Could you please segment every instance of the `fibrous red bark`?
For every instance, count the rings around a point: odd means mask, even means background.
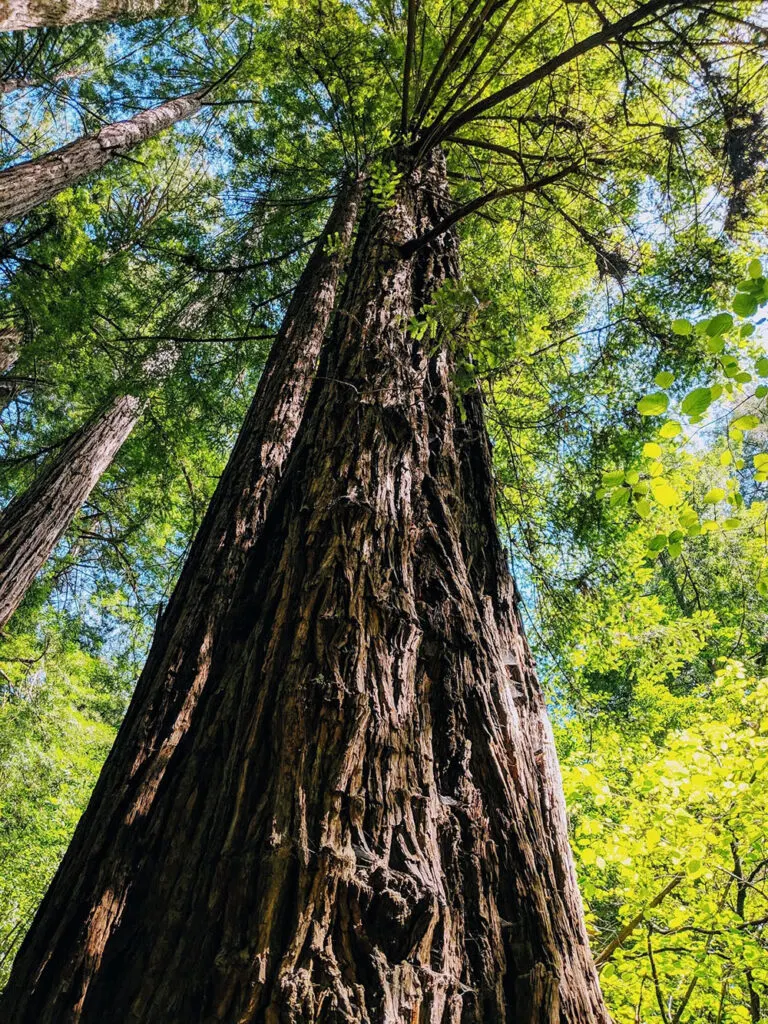
[[[113,160],[126,154],[140,144],[181,120],[191,116],[201,109],[205,89],[166,102],[137,114],[132,118],[105,126],[92,136],[86,136],[43,156],[15,165],[0,172],[0,225],[21,217],[67,188],[72,187]]]
[[[183,655],[204,666],[205,682],[171,744],[149,759],[135,747],[136,709],[119,737],[84,821],[21,951],[2,1007],[8,1024],[117,1020],[157,1024],[320,1022],[451,1024],[606,1024],[569,853],[561,786],[544,704],[520,622],[494,521],[490,455],[479,395],[459,389],[453,369],[461,339],[443,334],[434,350],[411,335],[407,326],[443,282],[459,277],[456,239],[446,232],[404,259],[400,246],[444,220],[448,203],[443,160],[437,152],[425,167],[404,160],[395,203],[384,210],[370,202],[361,223],[346,286],[295,445],[264,522],[230,580],[224,618]],[[165,714],[171,670],[141,679],[134,708]],[[249,525],[237,517],[238,490],[221,492],[215,514],[229,521],[228,545]],[[161,665],[165,644],[177,645],[183,610],[160,626],[149,664]],[[189,566],[180,586],[194,613],[198,598]]]
[[[189,13],[192,8],[191,0],[0,0],[0,31],[18,31],[41,27],[60,27],[72,24],[99,21],[134,21],[162,17],[179,17]]]

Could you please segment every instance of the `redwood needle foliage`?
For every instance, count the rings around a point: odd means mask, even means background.
[[[11,1024],[68,1022],[513,1022],[519,1024],[758,1022],[768,1016],[765,679],[768,646],[766,521],[768,361],[761,317],[768,299],[765,269],[768,21],[758,0],[294,0],[126,4],[7,0],[0,23],[0,457],[0,1016]]]

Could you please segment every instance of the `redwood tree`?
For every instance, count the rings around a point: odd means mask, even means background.
[[[94,134],[85,136],[48,154],[14,165],[0,172],[0,224],[5,224],[21,217],[67,188],[74,186],[115,159],[126,155],[137,146],[181,120],[191,116],[200,110],[207,88],[165,102],[153,108],[143,111],[126,120],[107,125]]]
[[[23,598],[30,584],[119,450],[141,416],[143,401],[135,395],[122,395],[115,399],[105,410],[72,436],[24,493],[13,500],[0,517],[0,629],[7,623]]]
[[[686,10],[698,17],[700,3],[649,0],[611,21],[598,9],[595,30],[501,84],[494,47],[517,3],[473,0],[459,8],[428,68],[416,48],[429,30],[413,0],[407,6],[401,104],[365,196],[352,255],[309,398],[303,370],[294,391],[281,358],[298,336],[282,331],[263,385],[280,380],[281,403],[252,408],[172,601],[161,620],[131,708],[77,833],[16,960],[1,1007],[8,1024],[121,1021],[156,1022],[511,1022],[518,1024],[606,1024],[569,851],[561,786],[544,700],[526,642],[495,520],[493,472],[479,389],[467,381],[471,358],[461,326],[436,316],[442,296],[461,281],[456,223],[490,203],[538,190],[553,205],[547,189],[571,176],[583,187],[589,153],[577,131],[573,154],[549,148],[529,165],[507,135],[490,139],[457,134],[498,117],[504,131],[540,111],[527,96],[518,109],[508,104],[547,80],[543,93],[565,91],[549,121],[562,122],[569,89],[552,77],[586,53]],[[444,149],[449,145],[517,155],[521,174],[457,205],[451,201]],[[295,318],[317,340],[325,332],[332,288],[320,304],[304,277],[291,304]],[[280,464],[263,491],[253,489],[285,409],[290,430],[279,437]],[[518,52],[517,42],[502,54],[504,69]],[[668,36],[676,48],[681,27],[674,22]]]
[[[177,17],[190,12],[191,4],[185,0],[106,0],[0,0],[0,31],[17,31],[43,27],[58,27],[78,23],[100,21],[132,21],[160,17]]]
[[[446,231],[405,259],[398,247],[440,224],[449,210],[442,155],[437,151],[415,168],[405,157],[396,201],[388,210],[367,206],[315,394],[262,534],[245,556],[219,630],[195,639],[209,679],[192,715],[176,716],[174,740],[137,770],[130,726],[121,733],[107,771],[116,788],[101,784],[15,967],[4,1006],[7,1021],[102,1020],[331,1020],[606,1020],[591,962],[569,851],[555,758],[541,694],[512,599],[512,590],[495,529],[489,452],[477,395],[456,402],[451,338],[431,354],[409,334],[407,323],[443,282],[459,274],[455,237]],[[155,664],[173,632],[161,623],[150,663]],[[152,684],[157,703],[171,673],[165,665]],[[190,592],[183,611],[193,612],[200,593]],[[145,675],[137,699],[147,701]]]

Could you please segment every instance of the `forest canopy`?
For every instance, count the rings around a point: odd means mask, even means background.
[[[2,1021],[275,1022],[279,1021],[753,1024],[768,1019],[768,261],[768,20],[758,0],[201,0],[4,0],[0,5],[0,977]]]

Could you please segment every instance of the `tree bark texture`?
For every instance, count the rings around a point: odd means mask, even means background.
[[[72,900],[54,890],[41,908],[39,939],[58,918],[66,933],[87,925],[91,900],[100,900],[105,877],[116,892],[129,884],[136,834],[149,822],[146,814],[176,746],[187,730],[195,704],[206,683],[212,650],[249,551],[255,545],[303,415],[318,357],[356,221],[363,180],[343,184],[330,218],[299,280],[248,413],[244,427],[203,522],[173,596],[161,620],[142,676],[116,743],[72,843],[72,861],[84,858],[91,870],[77,882],[78,896]],[[41,945],[30,938],[26,963],[34,970],[48,940]],[[47,1020],[75,1011],[61,1010],[53,1001]],[[21,1005],[16,1010],[22,1020],[38,1011]],[[73,961],[60,966],[70,975],[80,969]],[[105,922],[104,939],[112,928]]]
[[[92,136],[85,136],[59,149],[40,157],[15,165],[0,172],[0,225],[19,218],[65,189],[75,185],[113,160],[126,154],[140,144],[181,120],[193,115],[200,110],[205,91],[201,90],[166,102],[154,108],[140,112],[130,119],[108,125]]]
[[[422,167],[407,165],[392,207],[367,204],[343,295],[294,447],[263,524],[232,579],[223,623],[203,637],[189,633],[207,681],[158,770],[138,790],[132,709],[72,845],[18,956],[2,1008],[6,1024],[94,1023],[109,1020],[146,1024],[342,1024],[608,1024],[589,950],[570,853],[558,767],[541,692],[513,600],[513,590],[495,528],[490,452],[478,393],[460,394],[454,382],[454,358],[461,339],[443,336],[436,351],[409,335],[408,324],[444,281],[459,277],[456,239],[448,232],[404,259],[399,246],[442,221],[450,209],[441,154]],[[148,666],[161,664],[163,644],[176,643],[183,614],[161,623]],[[143,676],[135,706],[152,708],[151,688],[168,689],[170,673]],[[240,498],[223,490],[232,520]],[[230,527],[229,543],[248,527],[247,520]]]
[[[6,625],[20,603],[34,578],[111,462],[140,417],[143,405],[142,399],[132,395],[123,395],[114,400],[105,411],[76,433],[48,463],[28,489],[11,501],[0,517],[0,630]]]
[[[16,328],[12,326],[0,327],[0,373],[5,373],[13,367],[18,357],[21,340],[21,332]]]
[[[35,89],[51,89],[58,83],[81,76],[87,73],[87,69],[79,67],[59,71],[53,74],[47,79],[22,77],[8,78],[0,80],[0,95],[7,95],[17,91],[23,91]]]
[[[22,332],[12,325],[0,328],[0,414],[3,411],[16,394],[16,383],[11,379],[5,379],[4,375],[8,374],[13,368],[18,358],[22,341]]]
[[[43,27],[61,27],[72,24],[99,21],[134,21],[162,17],[179,17],[189,13],[193,5],[187,0],[0,0],[0,31],[17,31]]]

